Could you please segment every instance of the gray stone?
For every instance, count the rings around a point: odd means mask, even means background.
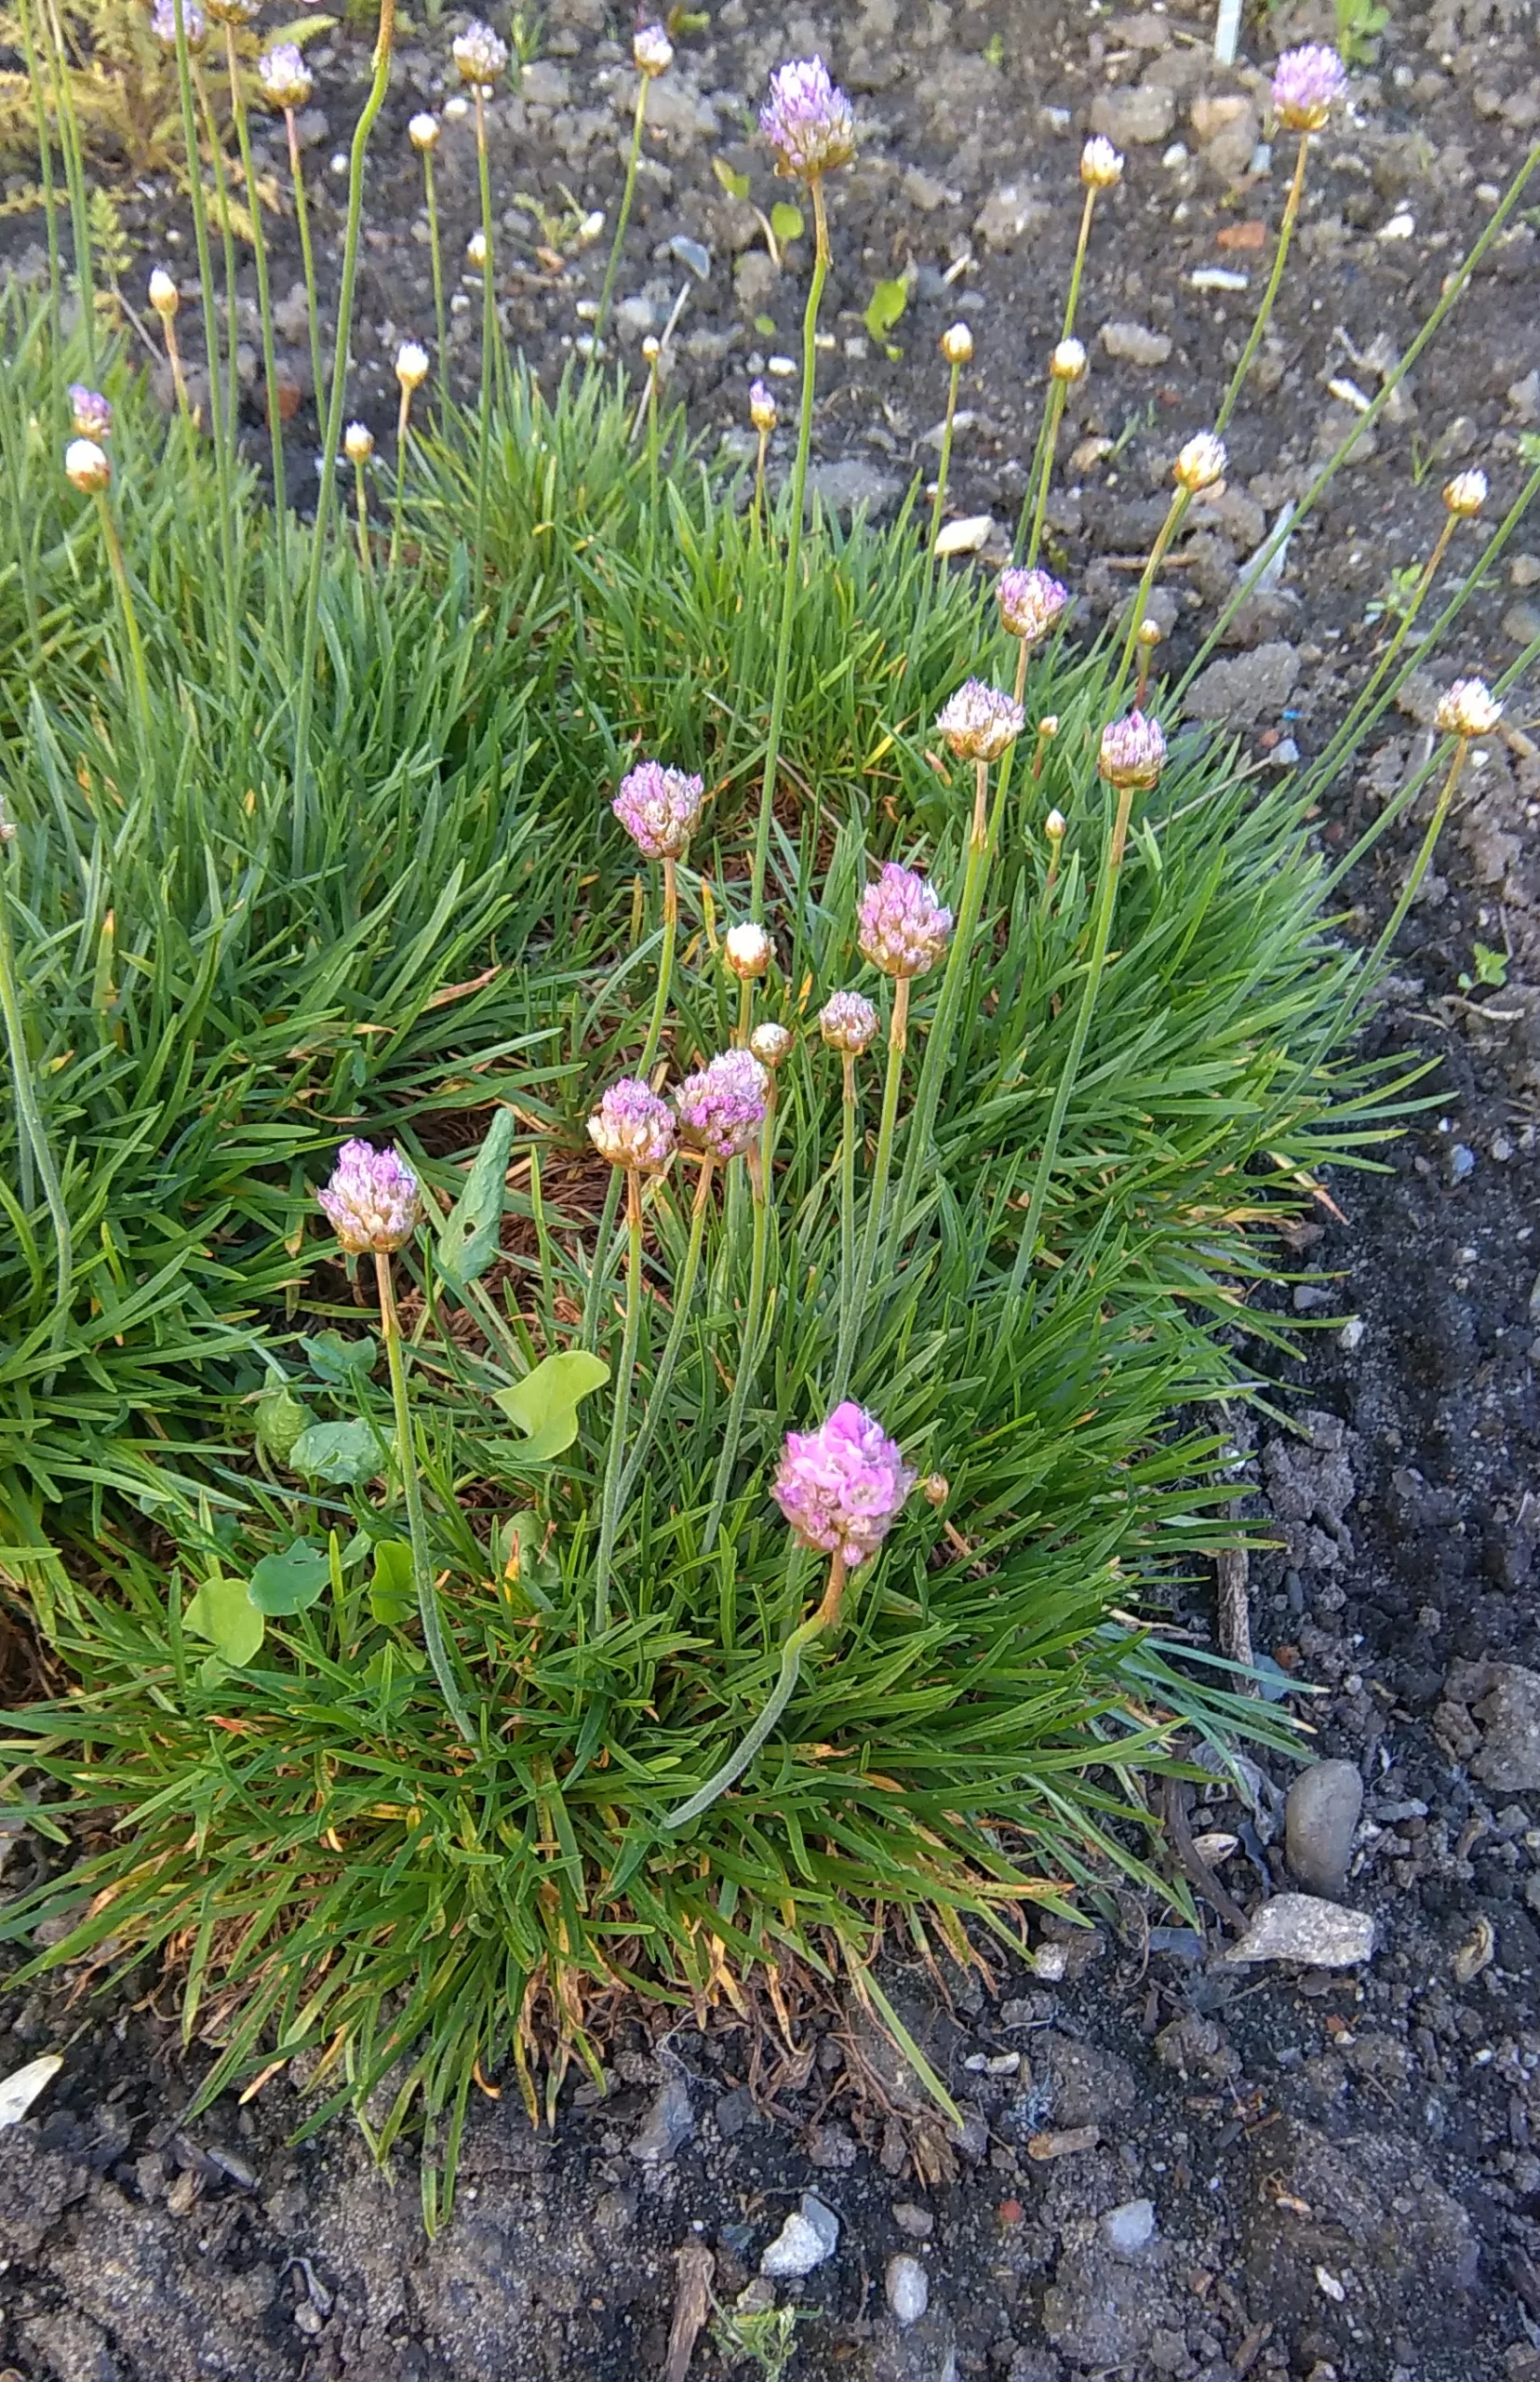
[[[1049,2341],[1073,2362],[1099,2371],[1136,2365],[1157,2332],[1172,2323],[1176,2312],[1168,2298],[1159,2257],[1131,2259],[1100,2245],[1063,2255],[1042,2302],[1042,2329]]]
[[[930,2294],[929,2279],[925,2268],[918,2259],[908,2254],[896,2254],[888,2262],[885,2276],[885,2295],[890,2308],[899,2324],[907,2327],[926,2313]]]
[[[1184,703],[1186,716],[1234,727],[1248,726],[1284,708],[1297,680],[1299,664],[1295,647],[1284,640],[1274,640],[1233,659],[1212,662],[1194,681]]]
[[[911,2201],[896,2203],[891,2212],[894,2222],[902,2232],[913,2239],[927,2240],[934,2230],[934,2218],[931,2212]]]
[[[23,2121],[0,2132],[0,2252],[8,2262],[31,2260],[65,2208],[82,2197],[88,2182],[87,2171],[58,2151],[44,2148],[36,2122]]]
[[[1105,2213],[1100,2220],[1101,2233],[1108,2247],[1125,2256],[1145,2250],[1156,2232],[1156,2213],[1152,2201],[1139,2197]]]
[[[1104,349],[1110,357],[1147,368],[1164,363],[1172,355],[1173,342],[1168,334],[1156,332],[1143,324],[1119,320],[1104,324],[1100,335]]]
[[[1175,98],[1165,84],[1118,88],[1099,92],[1091,106],[1091,129],[1105,136],[1120,148],[1132,145],[1148,145],[1167,140],[1175,119]]]
[[[950,2320],[940,2310],[931,2309],[910,2324],[901,2323],[889,2315],[882,2318],[865,2352],[852,2369],[846,2367],[853,2382],[959,2382],[955,2331]]]
[[[998,189],[986,199],[972,225],[974,235],[995,253],[1011,253],[1018,248],[1037,225],[1051,215],[1051,207],[1038,195],[1012,182]]]
[[[566,71],[548,60],[537,60],[524,66],[518,87],[519,95],[527,103],[556,108],[567,105],[570,97],[570,78]],[[649,116],[652,112],[651,103],[656,93],[649,95]]]
[[[670,2066],[638,2134],[631,2144],[631,2156],[641,2164],[665,2163],[693,2133],[694,2123],[687,2079],[681,2069]]]
[[[711,252],[703,243],[686,234],[680,234],[673,236],[668,245],[673,257],[703,282],[709,279],[712,267]]]
[[[765,310],[775,295],[780,279],[779,271],[767,252],[751,248],[740,256],[734,267],[733,283],[736,301],[745,314],[754,315]]]
[[[1513,1663],[1458,1663],[1448,1676],[1443,1693],[1450,1703],[1468,1708],[1480,1731],[1480,1745],[1468,1762],[1473,1775],[1484,1785],[1504,1792],[1529,1792],[1540,1788],[1540,1674]]]
[[[1523,602],[1511,607],[1504,613],[1501,623],[1503,634],[1516,644],[1528,645],[1540,636],[1540,609],[1532,603]]]
[[[850,458],[814,465],[808,474],[808,497],[810,508],[815,495],[826,511],[848,515],[863,505],[874,517],[896,502],[904,488],[897,477],[859,458]]]
[[[1117,2118],[1134,2106],[1138,2092],[1132,2068],[1118,2054],[1050,2030],[1037,2041],[1031,2054],[1034,2072],[1054,2128],[1069,2132],[1090,2123],[1114,2128]]]
[[[1256,1913],[1242,1938],[1225,1954],[1225,1961],[1238,1964],[1277,1960],[1326,1969],[1353,1966],[1371,1958],[1375,1941],[1373,1917],[1310,1895],[1287,1894],[1275,1896]]]
[[[1295,1777],[1287,1796],[1285,1818],[1287,1856],[1291,1873],[1313,1894],[1334,1897],[1343,1892],[1363,1797],[1362,1782],[1356,1764],[1344,1759],[1317,1762]]]
[[[759,2272],[764,2278],[774,2280],[801,2278],[832,2256],[838,2246],[839,2219],[814,2193],[804,2193],[798,2209],[788,2215],[779,2234],[767,2247],[760,2260]]]

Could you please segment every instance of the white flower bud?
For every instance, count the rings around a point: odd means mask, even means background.
[[[1442,488],[1442,500],[1447,510],[1457,517],[1471,518],[1480,513],[1488,497],[1488,481],[1485,473],[1478,468],[1457,474]]]
[[[770,939],[762,927],[754,923],[743,923],[729,930],[724,941],[724,959],[728,969],[742,980],[750,980],[764,975],[770,967],[771,953]]]
[[[111,463],[105,451],[94,439],[75,438],[67,447],[64,462],[65,474],[71,484],[82,493],[93,494],[105,490],[111,483]]]
[[[973,341],[971,329],[966,323],[958,323],[948,328],[944,334],[940,342],[942,353],[949,364],[959,366],[971,360],[973,354]]]
[[[1100,190],[1115,186],[1122,180],[1125,160],[1106,137],[1098,135],[1087,141],[1083,148],[1079,167],[1080,179],[1087,187]]]
[[[348,424],[344,433],[344,453],[349,460],[355,463],[367,461],[374,452],[374,440],[371,433],[364,422],[355,422]]]
[[[430,154],[437,145],[441,133],[441,124],[431,113],[423,112],[412,115],[408,127],[408,137],[413,147],[421,154]]]
[[[1502,716],[1503,706],[1480,678],[1473,677],[1454,680],[1440,700],[1434,719],[1440,732],[1467,739],[1491,734]]]
[[[429,357],[424,348],[417,342],[408,341],[398,348],[395,368],[397,380],[403,390],[409,393],[420,387],[427,379],[430,368]]]
[[[180,306],[180,298],[176,284],[168,272],[158,266],[152,271],[149,285],[149,301],[153,309],[165,320],[174,317]]]
[[[1190,494],[1196,494],[1222,483],[1227,461],[1226,449],[1222,440],[1212,433],[1195,435],[1182,448],[1173,466],[1173,475],[1181,488]]]
[[[1060,341],[1053,350],[1049,365],[1050,378],[1073,384],[1084,378],[1088,368],[1087,351],[1078,340],[1071,338]]]

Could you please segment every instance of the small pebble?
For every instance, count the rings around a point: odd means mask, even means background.
[[[780,2232],[762,2254],[759,2271],[762,2277],[773,2280],[803,2277],[834,2255],[839,2239],[839,2219],[814,2193],[804,2193],[798,2209],[788,2215]]]
[[[1132,2255],[1145,2247],[1156,2232],[1156,2214],[1152,2201],[1140,2197],[1122,2204],[1105,2214],[1101,2220],[1101,2230],[1109,2246],[1122,2255]]]
[[[1414,219],[1408,213],[1401,211],[1393,216],[1381,229],[1377,235],[1381,241],[1399,241],[1411,238],[1415,231]]]
[[[1047,1983],[1059,1983],[1065,1977],[1068,1966],[1068,1947],[1057,1943],[1045,1943],[1037,1947],[1032,1958],[1033,1972],[1040,1981]]]
[[[1347,1319],[1343,1326],[1339,1334],[1340,1344],[1346,1353],[1354,1353],[1361,1345],[1366,1335],[1367,1326],[1362,1318],[1355,1316]]]
[[[929,2239],[934,2228],[934,2218],[931,2212],[911,2201],[896,2203],[892,2210],[893,2219],[899,2229],[910,2238],[919,2240]]]
[[[888,2262],[885,2278],[885,2292],[890,2308],[901,2326],[912,2325],[925,2313],[929,2303],[929,2282],[926,2270],[917,2259],[909,2254],[894,2255]]]

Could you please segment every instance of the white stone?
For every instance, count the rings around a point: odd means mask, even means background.
[[[934,552],[939,557],[978,552],[986,543],[995,525],[991,515],[967,517],[947,523],[941,530],[935,542]]]
[[[1110,2247],[1125,2255],[1143,2250],[1154,2236],[1156,2228],[1156,2213],[1152,2201],[1146,2198],[1140,2198],[1122,2204],[1105,2214],[1101,2220],[1101,2230]]]
[[[917,2258],[908,2254],[897,2254],[888,2261],[885,2279],[885,2292],[890,2308],[901,2327],[912,2324],[925,2314],[929,2302],[929,2282],[926,2270]]]
[[[814,2193],[804,2193],[798,2209],[788,2215],[779,2234],[767,2247],[760,2259],[760,2275],[770,2280],[801,2278],[835,2255],[839,2236],[839,2219]]]
[[[1241,1939],[1224,1957],[1235,1964],[1280,1960],[1325,1969],[1350,1967],[1370,1959],[1374,1946],[1374,1921],[1371,1916],[1307,1894],[1284,1894],[1274,1896],[1258,1911]]]

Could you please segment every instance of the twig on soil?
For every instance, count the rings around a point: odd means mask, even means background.
[[[710,2289],[715,2268],[714,2253],[697,2237],[687,2240],[676,2252],[677,2280],[667,2356],[661,2382],[685,2382],[696,2341],[710,2310]]]

